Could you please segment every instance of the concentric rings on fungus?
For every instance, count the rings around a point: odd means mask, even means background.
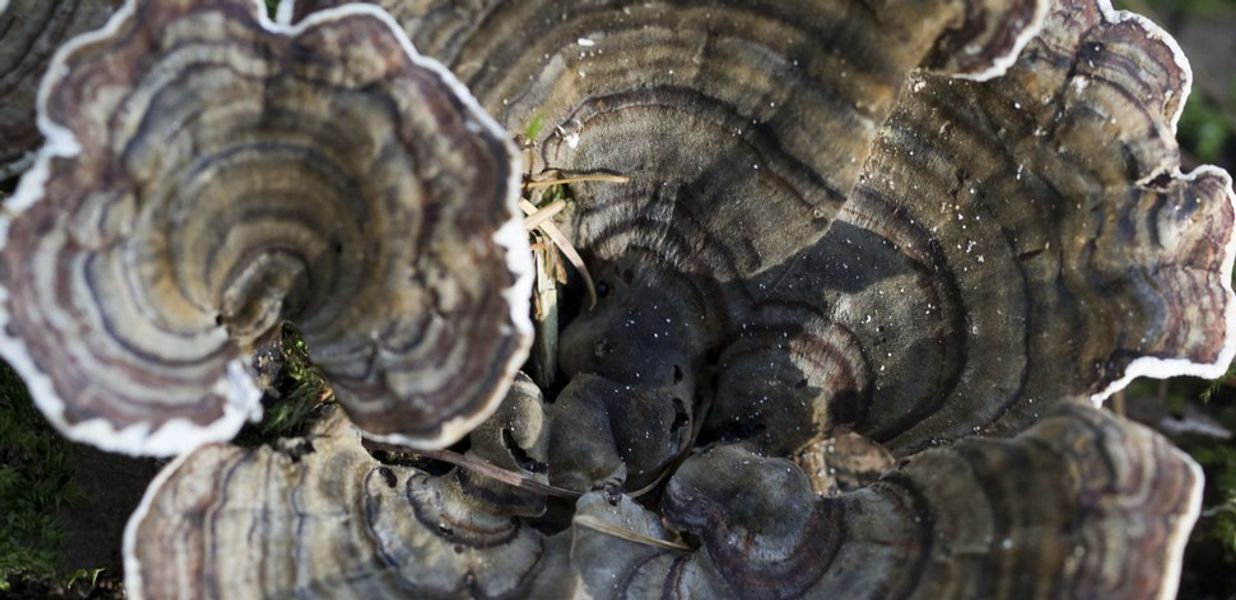
[[[847,1],[570,3],[545,0],[472,2],[379,0],[403,25],[418,48],[449,65],[508,130],[534,134],[534,169],[616,173],[632,178],[626,185],[582,184],[571,187],[577,202],[561,220],[609,293],[595,311],[581,315],[563,332],[559,362],[568,376],[590,375],[570,382],[555,404],[551,462],[591,461],[588,474],[550,473],[559,483],[606,482],[634,476],[627,488],[638,487],[683,451],[682,421],[698,426],[696,376],[710,352],[729,338],[767,291],[754,285],[758,276],[789,264],[827,230],[853,188],[880,129],[912,71],[926,62],[952,73],[984,78],[997,75],[1042,24],[1047,0],[862,4]],[[607,410],[626,426],[609,445],[602,436],[574,433],[573,420],[609,427],[611,420],[598,412],[607,390],[633,390],[662,404],[640,403],[659,417],[649,424],[623,418],[621,393]],[[298,0],[288,17],[333,4],[332,0]],[[588,414],[572,415],[570,405]],[[967,54],[953,61],[950,51]]]
[[[870,534],[906,556],[921,551],[918,570],[886,569],[904,582],[884,587],[814,546],[800,553],[791,535],[756,553],[801,561],[802,571],[772,578],[728,564],[700,568],[711,575],[753,578],[743,584],[675,588],[681,596],[792,596],[827,589],[837,594],[948,596],[951,589],[1017,595],[1022,589],[1099,591],[1134,597],[1170,596],[1176,584],[1181,546],[1196,516],[1199,479],[1191,462],[1153,435],[1088,408],[1139,375],[1218,375],[1236,351],[1236,303],[1232,291],[1234,199],[1228,174],[1210,167],[1182,174],[1173,130],[1191,83],[1187,62],[1170,37],[1145,19],[1114,10],[1106,0],[927,2],[557,2],[549,0],[374,0],[393,13],[419,48],[450,66],[503,125],[533,138],[534,170],[620,173],[629,184],[573,183],[573,207],[557,218],[606,293],[594,311],[581,313],[563,329],[560,363],[569,380],[551,407],[550,480],[577,489],[642,490],[670,472],[669,497],[691,464],[698,481],[744,489],[759,477],[732,462],[681,461],[694,445],[742,443],[763,456],[792,456],[824,437],[851,435],[922,468],[911,475],[940,502],[940,510],[872,520]],[[665,582],[687,582],[688,561],[639,562],[647,578],[627,578],[614,535],[577,528],[573,563],[594,594],[657,595]],[[880,495],[906,473],[895,469],[878,483],[841,494],[834,504],[856,508],[820,521],[846,527],[862,510],[881,511]],[[771,514],[802,516],[821,503],[805,491],[792,506],[751,501],[752,532],[794,529]],[[974,539],[964,523],[930,523],[951,545],[936,547],[930,531],[909,541],[912,519],[962,518],[981,513],[1008,536]],[[1076,443],[1106,458],[1113,489],[1087,489],[1095,458],[1069,454]],[[975,449],[990,446],[1001,465],[976,483],[956,472],[984,466]],[[704,536],[717,530],[676,516],[672,502],[662,510],[679,531]],[[1007,539],[1019,550],[972,569]],[[798,467],[775,460],[760,467],[770,479]],[[288,19],[331,1],[298,0]],[[694,560],[704,562],[724,546],[706,543]],[[580,550],[585,533],[597,540],[594,554]],[[665,552],[656,545],[633,544],[645,553]]]
[[[569,572],[570,533],[547,537],[515,517],[544,513],[544,497],[534,498],[498,483],[473,480],[467,472],[457,469],[437,477],[412,467],[381,464],[365,451],[359,431],[334,409],[307,437],[283,441],[278,448],[245,449],[221,444],[206,445],[169,464],[153,483],[129,523],[125,538],[126,589],[131,598],[427,598],[564,598],[574,589],[575,579]],[[498,413],[470,435],[478,457],[508,466],[503,459],[511,449],[543,458],[546,440],[538,432],[543,414],[539,392],[530,383],[518,385]],[[529,477],[544,479],[544,473],[522,472]]]
[[[1075,397],[1105,398],[1136,376],[1222,375],[1236,351],[1236,307],[1231,288],[1236,197],[1228,173],[1209,166],[1183,175],[1173,131],[1191,79],[1186,60],[1167,35],[1151,23],[1093,0],[1058,1],[1042,32],[1003,78],[979,84],[918,73],[885,127],[850,199],[819,243],[784,268],[766,273],[756,284],[773,286],[734,345],[762,362],[725,362],[723,379],[801,380],[802,386],[773,386],[764,404],[743,387],[721,386],[709,422],[721,432],[759,431],[760,444],[773,452],[804,443],[814,430],[843,426],[871,437],[900,455],[978,432],[1006,434],[1024,429],[1052,404]],[[831,324],[826,330],[802,325],[819,320]],[[778,370],[766,366],[774,361],[795,365]]]
[[[1154,432],[1077,402],[1054,407],[1040,422],[1011,439],[969,439],[914,455],[874,484],[852,493],[822,498],[813,493],[805,475],[786,459],[762,456],[741,446],[722,445],[688,459],[669,482],[659,517],[626,497],[612,504],[597,492],[580,499],[577,514],[658,540],[670,540],[669,529],[699,537],[699,549],[680,551],[618,539],[595,528],[576,527],[571,556],[590,598],[939,598],[1174,598],[1182,550],[1200,505],[1201,470],[1185,455]]]
[[[292,28],[271,23],[255,0],[128,2],[102,30],[75,38],[56,55],[39,95],[39,119],[47,143],[6,208],[0,269],[0,350],[28,382],[38,406],[69,437],[127,453],[174,454],[208,441],[228,439],[261,409],[249,362],[253,352],[284,318],[296,323],[348,415],[371,437],[418,447],[438,447],[454,442],[492,412],[526,353],[531,329],[527,314],[531,266],[526,238],[516,213],[521,163],[507,136],[443,67],[417,53],[387,14],[368,5],[325,11]]]

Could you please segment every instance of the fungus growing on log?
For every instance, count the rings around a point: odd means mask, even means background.
[[[108,0],[0,0],[0,180],[12,174],[4,167],[37,148],[41,138],[36,124],[35,107],[39,83],[57,48],[72,36],[103,25],[118,1]]]
[[[321,12],[296,27],[274,25],[256,0],[161,0],[127,3],[104,29],[77,37],[57,54],[40,98],[40,125],[48,142],[6,208],[0,269],[3,356],[25,377],[40,408],[68,437],[128,453],[175,454],[204,442],[227,439],[260,410],[250,357],[284,319],[295,322],[344,409],[369,437],[419,447],[440,447],[454,442],[493,411],[528,349],[531,329],[527,313],[531,268],[526,237],[517,215],[520,161],[507,136],[443,67],[415,52],[388,14],[366,5]]]
[[[579,501],[578,515],[669,542],[667,527],[699,538],[699,549],[683,551],[619,539],[596,528],[576,527],[571,557],[591,598],[959,598],[1066,597],[1173,598],[1183,546],[1199,508],[1201,475],[1194,463],[1158,434],[1076,402],[1059,405],[1031,428],[1011,439],[969,439],[916,454],[875,483],[859,491],[827,499],[814,494],[806,476],[786,459],[764,457],[740,446],[719,446],[687,460],[667,484],[661,518],[625,497],[613,505],[594,492]]]
[[[575,583],[568,564],[570,534],[547,537],[514,517],[540,515],[545,501],[512,501],[512,488],[486,483],[478,488],[474,478],[461,469],[436,477],[412,467],[382,464],[364,449],[360,432],[335,410],[306,438],[283,441],[281,447],[250,450],[222,444],[206,445],[166,466],[129,522],[125,540],[126,587],[131,598],[196,598],[323,597],[380,598],[433,597],[566,597]],[[518,384],[498,412],[471,435],[475,457],[505,466],[511,452],[544,458],[543,410],[536,386]],[[544,473],[510,467],[528,478],[544,480]]]

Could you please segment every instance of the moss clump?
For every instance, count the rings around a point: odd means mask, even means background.
[[[1213,445],[1193,450],[1193,456],[1212,477],[1210,484],[1213,490],[1214,502],[1206,508],[1205,513],[1209,520],[1209,527],[1204,533],[1224,546],[1229,553],[1236,553],[1236,448],[1229,445]]]
[[[1205,473],[1205,479],[1201,515],[1186,546],[1180,592],[1180,598],[1227,600],[1236,598],[1236,580],[1226,575],[1236,568],[1236,445],[1232,440],[1208,435],[1174,432],[1174,442],[1201,465]],[[1134,406],[1141,405],[1146,412],[1132,415],[1152,426],[1161,426],[1163,416],[1196,421],[1204,419],[1229,431],[1236,430],[1236,366],[1223,377],[1213,382],[1185,376],[1164,381],[1136,380],[1125,392]]]
[[[259,423],[246,427],[236,438],[235,443],[249,447],[270,443],[283,437],[295,437],[303,434],[312,418],[324,406],[333,400],[333,395],[322,372],[311,360],[308,347],[297,329],[289,323],[284,323],[272,351],[275,355],[273,361],[278,367],[269,390],[263,399],[264,413],[263,418]]]
[[[1224,110],[1210,97],[1196,93],[1185,106],[1179,125],[1179,137],[1182,144],[1192,150],[1197,160],[1206,163],[1222,162],[1226,151],[1236,140],[1236,135],[1231,128]],[[1232,110],[1236,110],[1236,89],[1233,89],[1229,104]]]
[[[525,139],[529,142],[535,141],[544,125],[544,115],[538,111],[531,119],[523,134]]]
[[[58,508],[79,498],[81,494],[72,483],[73,467],[70,443],[59,435],[36,409],[22,381],[7,364],[0,363],[0,508],[0,587],[0,591],[7,590],[15,577],[56,579],[62,575],[59,551],[65,534],[63,525],[53,516]]]

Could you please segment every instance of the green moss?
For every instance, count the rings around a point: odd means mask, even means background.
[[[282,327],[278,361],[281,366],[273,382],[273,388],[264,399],[264,413],[262,421],[255,425],[247,427],[237,436],[235,443],[246,446],[254,446],[272,442],[280,438],[302,435],[311,419],[323,406],[333,400],[323,373],[311,360],[308,347],[297,329],[288,322]]]
[[[65,585],[70,588],[79,583],[89,582],[89,587],[93,588],[97,587],[100,575],[107,569],[101,568],[94,568],[90,569],[79,569],[69,574],[67,579]]]
[[[1215,500],[1206,503],[1205,514],[1210,518],[1203,522],[1206,526],[1204,535],[1213,539],[1223,545],[1229,553],[1236,554],[1236,448],[1219,445],[1194,450],[1192,454],[1203,466],[1211,478],[1208,484],[1212,491],[1211,495]]]
[[[1209,404],[1214,397],[1222,390],[1226,382],[1236,380],[1236,363],[1232,363],[1224,375],[1208,383],[1206,389],[1201,392],[1200,399],[1205,403]]]
[[[544,115],[539,112],[537,112],[530,121],[524,132],[525,139],[532,141],[536,140],[544,124]]]
[[[267,11],[271,18],[274,18],[276,14],[278,6],[280,0],[265,0]]]
[[[73,470],[70,444],[55,431],[34,406],[21,380],[8,365],[0,363],[0,507],[4,507],[0,514],[0,591],[7,589],[12,577],[59,578],[61,568],[59,552],[64,535],[63,525],[52,516],[57,509],[81,496],[71,481]]]

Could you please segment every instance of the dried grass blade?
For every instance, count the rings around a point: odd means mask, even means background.
[[[641,544],[679,552],[690,552],[694,550],[688,546],[678,543],[653,537],[612,525],[595,517],[588,515],[576,515],[573,520],[573,524],[593,530],[614,537]]]

